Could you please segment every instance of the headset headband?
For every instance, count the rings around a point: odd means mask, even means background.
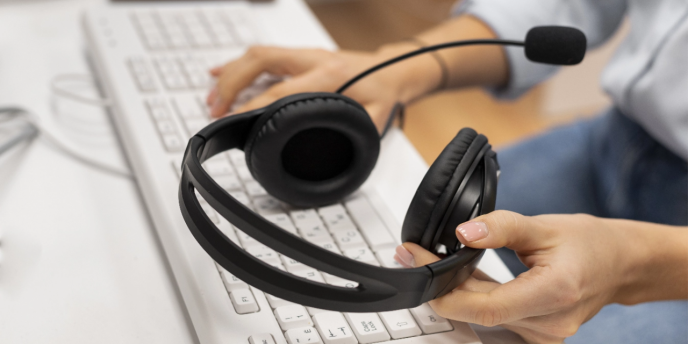
[[[350,312],[373,312],[415,307],[448,292],[447,287],[455,279],[465,280],[472,272],[484,251],[465,247],[445,259],[429,265],[408,269],[395,269],[379,267],[356,261],[332,252],[306,241],[268,221],[238,201],[216,183],[201,166],[203,162],[217,153],[234,148],[242,149],[248,130],[265,109],[259,109],[248,113],[227,117],[212,123],[190,139],[184,158],[179,197],[183,216],[193,235],[203,248],[218,264],[249,284],[269,294],[308,306]],[[360,283],[355,289],[324,284],[296,276],[272,266],[254,257],[230,240],[206,215],[194,193],[194,189],[222,216],[236,227],[263,244],[299,262],[330,274]]]

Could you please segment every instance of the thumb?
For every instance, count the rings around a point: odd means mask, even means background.
[[[494,248],[507,247],[516,251],[529,251],[541,249],[549,246],[551,239],[555,236],[555,232],[547,226],[544,225],[535,217],[524,216],[510,211],[500,210],[478,217],[460,225],[456,229],[456,234],[461,243],[467,246],[475,248]]]

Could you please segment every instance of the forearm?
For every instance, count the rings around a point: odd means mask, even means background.
[[[619,237],[628,241],[628,250],[621,252],[622,258],[625,258],[626,279],[612,301],[624,304],[635,304],[643,302],[678,299],[688,299],[688,227],[682,227],[662,225],[636,221],[620,220],[608,220],[614,228],[620,232]]]
[[[507,59],[502,46],[486,46],[482,45],[445,49],[437,52],[447,66],[448,78],[445,86],[451,88],[477,86],[501,86],[507,84],[509,73]],[[442,70],[435,59],[428,55],[422,58],[415,58],[403,63],[405,70],[399,69],[399,80],[404,84],[402,100],[407,101],[436,90],[440,84]],[[430,45],[459,40],[490,38],[497,38],[486,24],[476,18],[464,15],[454,18],[415,37],[425,45]],[[382,46],[377,52],[382,55],[389,56],[419,48],[417,44],[407,41]]]

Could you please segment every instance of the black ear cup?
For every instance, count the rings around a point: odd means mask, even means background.
[[[364,108],[349,98],[341,95],[328,93],[303,93],[284,98],[270,105],[256,122],[248,136],[244,149],[248,166],[254,178],[273,196],[292,205],[304,207],[311,207],[335,202],[354,191],[366,180],[376,163],[380,147],[380,139],[376,128]]]
[[[485,190],[484,185],[485,175],[491,172],[496,180],[495,162],[487,167],[483,160],[487,152],[491,152],[486,137],[478,134],[472,129],[464,127],[446,147],[431,166],[422,181],[408,209],[402,228],[401,239],[405,242],[414,242],[431,251],[435,251],[437,244],[444,244],[448,249],[453,250],[458,242],[454,233],[455,226],[470,219],[480,209],[476,208]],[[489,191],[494,192],[493,186]],[[458,189],[461,193],[457,194]]]

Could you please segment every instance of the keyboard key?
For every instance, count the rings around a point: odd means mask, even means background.
[[[311,307],[306,307],[307,310],[311,316],[313,316],[317,314],[328,312],[334,312],[332,311],[327,310]]]
[[[269,214],[282,213],[284,212],[279,201],[273,197],[268,195],[260,196],[253,199],[253,203],[257,212],[261,214]]]
[[[170,152],[176,152],[180,151],[185,147],[184,144],[181,139],[177,134],[167,134],[162,136],[162,138],[165,148]]]
[[[256,181],[250,181],[245,183],[245,187],[248,195],[253,198],[255,197],[268,195],[265,189]]]
[[[324,217],[331,214],[335,214],[346,213],[346,211],[344,207],[340,204],[335,204],[323,207],[322,207],[318,209],[318,212],[320,216]]]
[[[203,110],[197,102],[193,97],[185,96],[177,96],[170,99],[176,112],[180,118],[184,119],[188,119],[207,118],[204,114]]]
[[[133,58],[128,61],[128,65],[133,78],[140,90],[140,91],[145,92],[155,91],[156,87],[154,82],[152,73],[151,73],[147,63],[143,58]]]
[[[379,317],[376,313],[344,313],[345,317],[351,326],[355,335],[360,343],[364,344],[390,340],[390,336]]]
[[[163,135],[168,134],[175,134],[176,130],[175,126],[173,122],[169,120],[159,120],[155,123],[159,133]]]
[[[272,309],[275,309],[279,307],[293,305],[297,305],[291,302],[272,295],[265,293],[266,298]]]
[[[244,314],[256,312],[260,309],[252,293],[249,289],[238,289],[230,292],[230,298],[235,309],[238,314]]]
[[[375,256],[369,248],[365,247],[361,248],[358,248],[346,250],[342,253],[347,257],[352,259],[358,261],[377,266],[381,266],[380,265]]]
[[[200,203],[207,216],[208,216],[213,223],[218,224],[220,223],[218,214],[217,213],[209,204],[204,201],[201,201]]]
[[[229,159],[235,167],[240,166],[246,166],[245,156],[244,152],[238,149],[232,149],[227,152],[227,155]]]
[[[217,225],[218,229],[219,229],[233,242],[239,246],[241,246],[241,244],[237,236],[233,226],[225,219],[221,216],[218,216],[219,222]]]
[[[305,268],[307,269],[298,270],[291,273],[295,275],[312,281],[313,281],[325,284],[325,281],[321,273],[318,271],[310,267]]]
[[[226,175],[234,175],[233,169],[228,161],[224,158],[221,154],[220,156],[216,156],[207,161],[203,163],[203,167],[209,175],[213,176],[211,177]]]
[[[277,261],[279,262],[266,262],[269,264],[274,267],[286,272],[286,270],[284,266],[281,262]]]
[[[360,195],[344,203],[346,207],[368,243],[370,248],[375,251],[396,246],[395,241],[382,221],[378,216],[374,209],[367,199],[364,196]]]
[[[281,258],[286,270],[292,273],[305,270],[311,269],[313,269],[308,266],[293,259],[283,255],[281,255]]]
[[[323,225],[322,221],[319,216],[317,212],[313,209],[307,209],[305,210],[299,210],[291,211],[290,214],[294,222],[297,227],[302,226],[309,226],[314,224],[319,225]]]
[[[213,178],[218,185],[224,189],[228,191],[233,190],[241,190],[242,185],[241,184],[238,179],[235,175],[222,175],[218,176],[213,176]]]
[[[195,118],[185,119],[184,122],[189,138],[190,137],[196,134],[206,127],[210,122],[209,120],[205,118],[199,117],[200,118]]]
[[[285,331],[296,328],[310,326],[314,326],[309,315],[304,306],[296,304],[289,305],[280,307],[275,309],[274,314],[281,328]]]
[[[237,231],[237,236],[238,236],[242,246],[245,250],[251,247],[263,245],[259,242],[247,234],[242,231],[238,230]]]
[[[262,333],[264,334],[259,334],[250,336],[249,339],[249,344],[276,344],[276,343],[272,335],[268,333]]]
[[[274,214],[263,215],[265,219],[275,224],[281,228],[290,232],[294,234],[297,234],[296,228],[295,228],[290,219],[286,214],[282,213],[278,213]]]
[[[323,344],[323,343],[316,329],[312,327],[303,327],[301,328],[296,328],[286,331],[285,336],[289,344]]]
[[[222,279],[226,289],[230,292],[242,289],[248,289],[248,284],[239,279],[235,276],[223,268],[218,266]]]
[[[330,230],[330,231],[345,230],[352,229],[356,228],[354,224],[351,220],[346,211],[341,205],[336,205],[325,208],[321,208],[319,212],[325,223]]]
[[[322,274],[324,277],[325,281],[329,284],[342,287],[349,288],[356,288],[358,285],[358,283],[354,281],[347,280],[343,278],[326,273],[323,272]]]
[[[390,334],[393,339],[398,339],[408,337],[417,336],[423,333],[414,320],[413,317],[407,309],[403,309],[401,310],[378,313]]]
[[[280,259],[277,252],[270,248],[264,245],[260,244],[261,245],[253,245],[245,249],[248,253],[257,258],[269,264],[281,264]]]
[[[250,200],[246,194],[245,192],[238,190],[228,190],[228,193],[238,201],[244,205],[252,209],[252,205]]]
[[[356,229],[350,229],[352,230],[340,231],[333,233],[335,241],[342,251],[355,248],[366,247],[366,244],[361,235]]]
[[[171,119],[171,115],[164,103],[157,99],[152,99],[147,102],[147,106],[149,110],[149,113],[154,121],[167,120]]]
[[[331,242],[332,238],[329,233],[323,225],[314,223],[308,224],[301,223],[296,225],[302,237],[312,243],[318,243]]]
[[[324,313],[319,313],[313,316],[313,320],[325,344],[357,344],[357,341],[351,329],[341,313],[331,312],[322,312]]]
[[[452,325],[447,319],[441,317],[426,303],[414,308],[410,309],[411,313],[424,333],[429,334],[440,332],[450,331],[454,329]]]
[[[383,267],[390,268],[402,268],[404,267],[393,258],[396,253],[395,248],[389,248],[378,251],[376,255],[379,261]]]
[[[341,254],[341,252],[337,246],[333,241],[329,241],[325,242],[315,243],[317,245],[332,252],[337,254]]]
[[[255,180],[251,174],[250,171],[246,165],[236,165],[235,167],[237,171],[237,173],[242,181],[246,182]]]

